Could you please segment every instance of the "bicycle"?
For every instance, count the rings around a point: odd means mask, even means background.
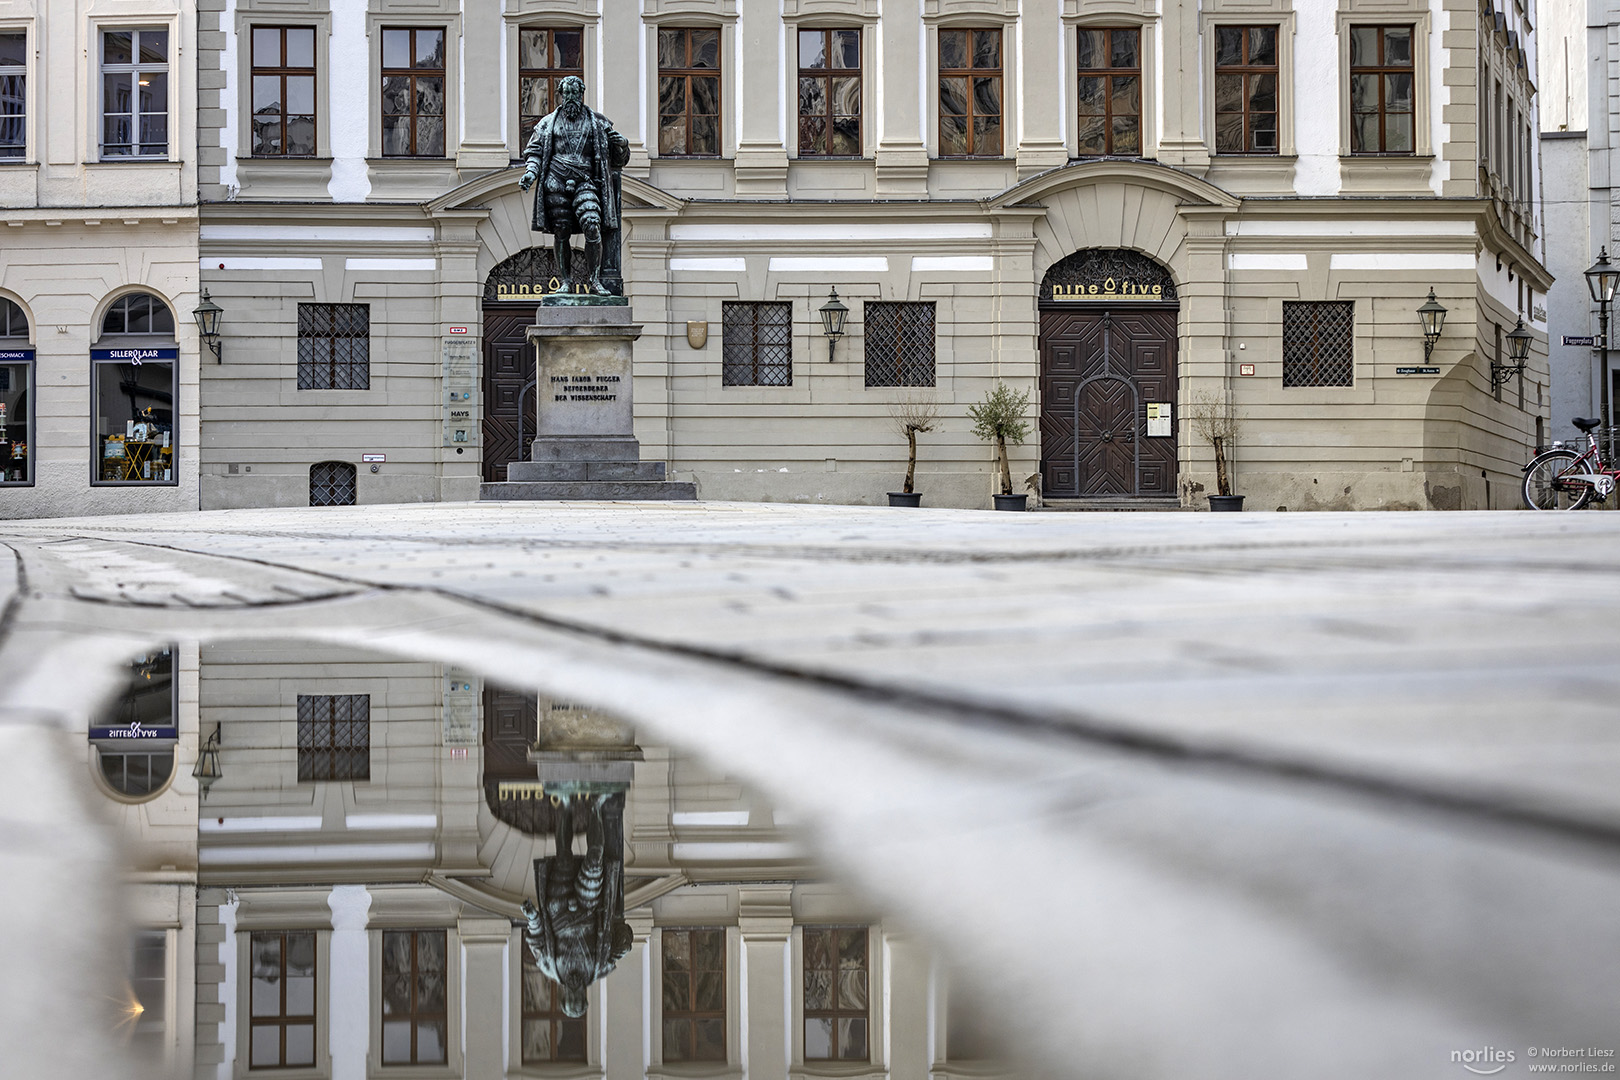
[[[1597,418],[1574,418],[1571,423],[1586,436],[1588,445],[1584,452],[1578,453],[1574,448],[1558,445],[1538,455],[1526,466],[1522,492],[1526,508],[1533,510],[1578,510],[1593,500],[1604,501],[1613,493],[1620,471],[1602,462],[1597,436],[1593,432],[1602,422]]]

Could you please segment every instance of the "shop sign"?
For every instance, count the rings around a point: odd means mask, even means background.
[[[480,428],[475,422],[472,400],[476,389],[475,343],[469,338],[450,337],[443,340],[443,377],[444,383],[443,442],[445,446],[465,447],[478,445]]]
[[[1095,302],[1156,303],[1177,301],[1177,292],[1173,278],[1164,266],[1139,252],[1128,249],[1088,249],[1070,255],[1058,261],[1044,274],[1039,293],[1040,301],[1063,304]]]
[[[177,726],[148,726],[139,721],[132,721],[125,725],[103,726],[91,726],[89,738],[94,741],[104,740],[126,742],[166,740],[175,740],[178,736]]]
[[[180,351],[176,348],[120,348],[116,349],[91,349],[91,360],[127,362],[138,365],[148,360],[167,361],[178,360]]]
[[[31,349],[24,349],[20,350],[0,350],[0,362],[25,361],[32,361],[35,357],[35,351]]]
[[[543,286],[529,283],[497,284],[494,288],[494,299],[498,302],[531,302],[547,295],[565,291],[561,279],[553,276]]]
[[[1396,375],[1437,375],[1441,372],[1439,366],[1402,366],[1395,369]]]
[[[1086,301],[1109,300],[1158,301],[1164,298],[1163,284],[1123,280],[1109,277],[1100,283],[1066,285],[1052,284],[1050,298],[1055,301]]]

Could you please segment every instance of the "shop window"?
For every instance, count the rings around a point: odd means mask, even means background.
[[[1415,80],[1413,46],[1414,29],[1410,26],[1352,26],[1350,30],[1350,82],[1351,152],[1357,154],[1411,154],[1415,152]]]
[[[1318,387],[1351,386],[1353,382],[1353,301],[1285,302],[1283,306],[1283,386],[1288,387]]]
[[[561,988],[537,967],[529,949],[519,949],[522,956],[521,1049],[522,1062],[526,1065],[553,1062],[569,1062],[584,1063],[586,1059],[586,1022],[584,1018],[570,1018],[563,1012]]]
[[[864,927],[847,928],[807,928],[803,931],[804,1051],[805,1060],[867,1061],[870,1055],[868,1036],[869,1012],[869,983],[868,930]]]
[[[251,34],[252,66],[252,154],[257,157],[310,157],[316,154],[316,86],[315,31],[314,27],[254,27]]]
[[[167,931],[159,930],[137,930],[133,935],[128,979],[130,998],[127,1004],[129,1016],[129,1044],[135,1055],[152,1064],[162,1062],[167,1034]]]
[[[721,108],[720,35],[718,28],[659,28],[658,33],[659,154],[670,156],[718,156],[720,151]]]
[[[441,28],[384,28],[382,34],[382,156],[444,157],[445,152],[446,30]]]
[[[162,791],[173,774],[177,708],[173,649],[164,648],[136,657],[127,668],[122,689],[106,710],[97,716],[90,729],[90,738],[96,749],[101,775],[110,788],[119,795],[139,800]]]
[[[104,159],[134,157],[167,158],[169,146],[169,30],[150,28],[101,31],[101,155]]]
[[[943,157],[968,156],[1000,156],[1003,152],[1002,115],[1002,33],[1000,29],[940,29],[938,55],[939,79],[939,155]]]
[[[724,302],[722,306],[723,354],[722,384],[728,386],[786,386],[792,383],[792,305],[786,302]]]
[[[445,1064],[447,1060],[446,931],[440,930],[422,931],[385,931],[382,936],[382,1064]]]
[[[864,303],[865,361],[865,386],[870,387],[931,387],[935,385],[935,304],[931,302],[872,302]]]
[[[857,29],[808,29],[798,31],[798,155],[803,156],[833,156],[856,157],[862,154],[861,117],[861,31]]]
[[[297,695],[297,713],[298,779],[302,781],[323,780],[369,780],[369,694],[354,695]]]
[[[557,107],[556,85],[569,76],[583,77],[583,31],[579,29],[522,28],[519,32],[519,88],[520,142],[526,142],[537,122]]]
[[[316,968],[315,934],[311,931],[293,932],[253,932],[250,943],[250,1007],[249,1068],[313,1067],[315,1060]]]
[[[1278,98],[1279,88],[1276,26],[1217,26],[1216,30],[1215,101],[1216,152],[1222,154],[1278,154]]]
[[[1142,66],[1139,28],[1083,28],[1078,29],[1078,155],[1083,156],[1111,155],[1136,156],[1141,154]]]
[[[31,344],[27,319],[19,304],[0,296],[0,485],[28,485],[33,483],[32,459],[29,451],[33,423],[32,408],[35,354]]]
[[[700,929],[667,929],[662,931],[662,1046],[664,1063],[695,1061],[725,1062],[726,1058],[726,989],[725,930],[720,928]]]
[[[319,462],[311,466],[309,505],[314,506],[345,505],[355,505],[357,500],[356,468],[351,462]]]
[[[27,102],[26,69],[27,59],[26,46],[27,36],[23,31],[0,33],[0,158],[23,158],[26,153],[26,110]]]
[[[92,363],[97,466],[96,484],[174,484],[174,417],[177,392],[175,349],[94,349]]]
[[[369,304],[299,303],[298,308],[298,386],[299,390],[318,389],[369,389]]]

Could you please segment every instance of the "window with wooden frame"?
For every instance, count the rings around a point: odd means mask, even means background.
[[[1353,355],[1354,301],[1316,301],[1294,302],[1284,301],[1283,306],[1283,386],[1288,387],[1345,387],[1353,385]]]
[[[550,28],[524,27],[519,30],[518,52],[519,60],[519,142],[526,143],[538,121],[557,107],[556,84],[568,76],[583,77],[583,30],[578,28]]]
[[[1217,26],[1215,46],[1215,113],[1216,153],[1222,154],[1274,155],[1278,153],[1279,75],[1276,26]]]
[[[737,301],[722,303],[722,384],[726,386],[789,386],[792,382],[792,304],[787,302],[762,302]]]
[[[253,1069],[309,1066],[315,1065],[316,991],[316,944],[314,931],[260,932],[250,934],[250,966],[249,1067]]]
[[[1003,152],[1003,106],[1002,31],[998,28],[972,29],[943,28],[939,31],[938,54],[939,82],[938,152],[940,157],[1001,156]]]
[[[1353,26],[1349,28],[1351,147],[1352,154],[1415,154],[1415,76],[1413,46],[1414,30],[1413,26]]]
[[[935,385],[936,307],[934,302],[888,302],[868,301],[863,306],[865,345],[865,386],[870,387],[931,387]]]
[[[299,303],[298,308],[298,389],[369,389],[369,304]]]
[[[568,1017],[563,1010],[560,989],[554,981],[537,967],[529,950],[523,947],[521,977],[521,1058],[524,1065],[554,1062],[586,1063],[586,1019]]]
[[[445,1064],[447,1060],[447,1033],[446,932],[442,930],[390,930],[382,932],[381,1055],[382,1064]]]
[[[27,68],[26,33],[22,31],[0,33],[0,158],[22,158],[26,155]]]
[[[136,157],[166,159],[169,151],[169,30],[160,28],[141,29],[108,29],[101,32],[101,155],[103,159]]]
[[[353,695],[297,695],[298,780],[302,781],[321,780],[369,780],[369,694]]]
[[[311,27],[255,27],[251,35],[252,95],[252,154],[256,157],[310,157],[316,154],[316,87],[315,28]]]
[[[803,933],[803,988],[804,1060],[869,1061],[869,935],[867,927],[804,928]]]
[[[723,1062],[727,1059],[726,1030],[726,931],[722,928],[668,929],[662,930],[662,1042],[664,1062],[710,1061]]]
[[[861,31],[857,29],[800,29],[798,33],[798,96],[799,126],[798,153],[801,157],[814,156],[859,157],[862,153],[861,120],[862,92]]]
[[[446,30],[440,28],[383,28],[382,33],[382,156],[444,157],[446,141]]]
[[[721,113],[720,32],[717,27],[661,28],[657,32],[658,64],[659,154],[670,156],[718,156],[720,152]]]
[[[1077,152],[1079,156],[1139,156],[1141,152],[1142,77],[1141,32],[1137,27],[1080,27],[1078,31],[1078,135]]]

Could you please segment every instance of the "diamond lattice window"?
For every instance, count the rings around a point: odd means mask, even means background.
[[[1353,301],[1283,302],[1283,383],[1284,387],[1353,386]]]
[[[792,382],[792,304],[785,302],[727,302],[722,305],[723,340],[723,386],[789,386]]]
[[[931,302],[867,302],[864,306],[865,338],[865,383],[867,387],[931,387],[935,385],[935,304]]]
[[[356,469],[352,463],[338,462],[321,462],[312,466],[310,472],[310,506],[356,505]]]
[[[353,695],[298,695],[298,780],[369,780],[369,694]]]
[[[320,389],[369,389],[369,306],[364,304],[339,304],[301,303],[298,307],[298,386],[299,390]]]

